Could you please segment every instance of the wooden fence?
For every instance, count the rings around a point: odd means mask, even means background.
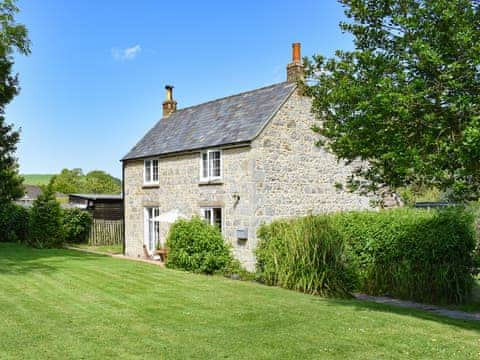
[[[123,220],[102,220],[94,219],[91,227],[88,242],[89,246],[114,245],[120,245],[123,243],[124,233],[124,225]]]

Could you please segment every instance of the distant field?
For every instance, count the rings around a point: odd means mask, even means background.
[[[23,174],[24,182],[24,184],[29,185],[48,185],[50,179],[55,175],[51,174]]]

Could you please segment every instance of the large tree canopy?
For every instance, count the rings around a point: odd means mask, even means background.
[[[100,170],[94,170],[85,175],[82,170],[82,169],[76,168],[71,170],[67,169],[63,169],[60,174],[56,175],[51,179],[50,184],[53,190],[65,194],[81,193],[112,194],[117,194],[121,192],[121,181],[105,172]]]
[[[17,94],[19,90],[18,83],[18,76],[12,73],[12,67],[14,62],[13,55],[15,51],[25,55],[29,54],[29,42],[25,26],[16,23],[14,17],[18,10],[13,0],[4,0],[0,2],[0,204],[22,196],[23,192],[22,179],[18,173],[18,166],[17,161],[14,155],[19,138],[19,133],[13,129],[13,126],[5,123],[5,107]]]
[[[313,110],[321,121],[316,129],[323,136],[324,144],[339,157],[347,160],[362,159],[369,163],[353,173],[351,185],[374,191],[385,184],[393,189],[408,185],[428,185],[447,191],[453,198],[465,200],[478,198],[480,194],[480,17],[478,4],[471,0],[341,0],[349,21],[340,24],[341,29],[353,35],[355,48],[351,51],[338,51],[332,60],[318,55],[307,61],[307,74],[310,80],[305,91],[314,97]]]

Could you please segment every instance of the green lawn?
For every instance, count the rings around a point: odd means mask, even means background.
[[[34,250],[15,245],[0,244],[0,359],[22,359],[177,358],[211,359],[216,358],[385,359],[476,359],[480,357],[480,324],[447,319],[422,312],[357,301],[329,300],[272,287],[168,270],[153,265],[68,250]]]
[[[48,185],[51,179],[54,175],[52,174],[21,174],[24,179],[24,184],[31,185]]]

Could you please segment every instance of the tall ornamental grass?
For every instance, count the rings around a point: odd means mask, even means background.
[[[262,226],[259,230],[260,241],[256,251],[257,263],[257,273],[259,280],[269,285],[275,285],[311,294],[326,296],[348,297],[356,284],[356,273],[350,261],[346,256],[345,243],[341,234],[332,226],[330,217],[325,216],[310,216],[293,220],[278,220],[269,225]]]

